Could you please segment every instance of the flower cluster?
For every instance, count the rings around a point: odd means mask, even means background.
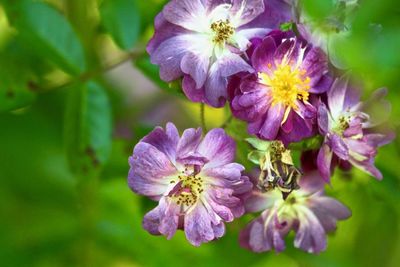
[[[293,16],[298,1],[276,0],[170,0],[155,20],[155,32],[147,47],[151,62],[159,66],[161,79],[167,82],[181,79],[183,91],[189,100],[216,107],[224,107],[228,101],[233,117],[247,123],[248,141],[253,148],[247,158],[258,167],[246,173],[242,164],[235,163],[236,143],[244,140],[234,140],[223,128],[210,130],[203,138],[201,129],[186,129],[181,136],[174,124],[168,123],[165,128],[157,127],[137,144],[129,160],[130,168],[127,182],[133,191],[158,202],[157,206],[143,217],[143,226],[149,233],[172,238],[178,229],[183,230],[188,241],[195,246],[223,237],[226,224],[246,213],[262,212],[240,233],[240,245],[256,252],[274,250],[279,252],[285,249],[284,237],[291,231],[296,232],[294,243],[296,247],[311,253],[319,253],[327,247],[326,234],[336,229],[337,221],[349,218],[352,214],[347,207],[324,193],[324,185],[330,182],[334,169],[338,167],[349,169],[353,166],[379,179],[383,176],[374,165],[377,149],[395,138],[389,133],[380,133],[376,130],[385,120],[380,116],[375,116],[371,110],[385,110],[389,115],[390,104],[384,100],[387,90],[382,88],[373,95],[373,100],[363,102],[348,72],[335,68],[320,43],[305,33],[304,27],[309,27]],[[292,151],[293,147],[301,147],[301,166],[296,166]],[[282,31],[279,26],[290,21],[292,30]],[[314,146],[303,145],[311,140]]]

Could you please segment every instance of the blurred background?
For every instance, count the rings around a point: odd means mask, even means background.
[[[156,204],[132,193],[127,185],[128,159],[135,144],[154,127],[172,121],[181,129],[200,126],[200,105],[188,102],[182,95],[178,83],[166,84],[159,80],[157,67],[151,65],[144,49],[153,32],[154,17],[163,7],[165,0],[52,0],[44,1],[22,0],[0,0],[0,266],[101,266],[124,267],[155,266],[280,266],[295,267],[307,266],[400,267],[400,177],[399,173],[400,143],[398,139],[378,152],[377,165],[384,175],[384,180],[379,182],[365,174],[355,170],[349,173],[336,172],[332,185],[327,191],[351,208],[353,215],[349,220],[339,223],[337,232],[328,236],[328,250],[318,255],[310,255],[293,248],[293,235],[287,239],[287,250],[279,255],[274,252],[255,254],[240,248],[237,241],[239,230],[255,215],[248,215],[229,225],[227,235],[220,240],[196,248],[189,245],[181,231],[169,242],[163,237],[153,237],[141,228],[142,216]],[[399,136],[400,116],[400,8],[395,0],[362,0],[358,1],[303,0],[300,4],[314,28],[328,39],[326,45],[334,63],[351,69],[365,85],[363,96],[368,97],[375,88],[389,87],[389,99],[394,106],[389,121]],[[244,125],[232,120],[226,130],[239,141],[238,160],[248,167]],[[223,124],[229,117],[229,110],[205,108],[206,122],[209,129]]]

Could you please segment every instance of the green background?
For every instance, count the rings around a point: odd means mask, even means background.
[[[7,266],[244,266],[325,266],[381,266],[400,266],[400,196],[399,161],[400,146],[399,139],[379,150],[377,165],[384,174],[384,180],[380,182],[356,170],[350,173],[336,172],[332,185],[327,191],[351,208],[353,215],[348,221],[339,222],[337,232],[329,235],[327,251],[317,255],[311,255],[293,248],[293,234],[287,238],[287,250],[279,255],[274,252],[255,254],[240,248],[237,241],[239,231],[254,215],[247,215],[228,226],[227,235],[218,241],[195,248],[188,244],[180,231],[170,242],[163,237],[151,236],[141,228],[142,216],[156,204],[132,193],[127,185],[128,158],[135,144],[156,125],[162,125],[171,120],[181,129],[200,126],[200,106],[188,102],[181,94],[178,83],[168,85],[159,80],[157,67],[151,65],[144,49],[153,31],[153,20],[165,2],[160,0],[58,0],[40,1],[0,0],[0,266]],[[365,84],[364,97],[368,97],[375,88],[387,86],[393,109],[389,122],[399,135],[400,99],[400,11],[398,3],[392,0],[360,2],[360,6],[352,14],[352,30],[347,40],[334,45],[337,53]],[[326,0],[305,0],[305,11],[321,26],[327,18],[337,15],[332,3]],[[246,160],[247,146],[241,141],[246,136],[241,123],[232,121],[226,130],[239,141],[238,160],[251,168]],[[229,110],[205,108],[207,128],[221,126],[229,116]]]

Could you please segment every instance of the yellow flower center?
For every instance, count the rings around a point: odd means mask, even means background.
[[[232,36],[235,32],[235,28],[231,25],[229,20],[220,20],[211,24],[211,29],[214,33],[213,43],[218,44],[225,44]]]
[[[272,75],[265,73],[260,72],[259,74],[260,82],[268,86],[271,90],[272,102],[272,106],[278,104],[282,104],[289,108],[298,109],[296,102],[299,100],[304,102],[308,101],[309,97],[310,81],[310,77],[306,76],[306,71],[298,68],[294,68],[288,64],[281,63],[277,66]],[[272,65],[268,63],[268,68],[272,70]]]
[[[170,196],[175,200],[178,205],[182,204],[183,205],[190,206],[196,203],[201,193],[204,191],[203,186],[203,179],[195,174],[189,175],[182,174],[178,176],[178,181],[171,181],[171,183],[178,183],[174,186],[178,189],[172,191],[174,192]]]

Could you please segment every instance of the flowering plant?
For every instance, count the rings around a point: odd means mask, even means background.
[[[129,185],[134,192],[148,197],[158,202],[158,206],[146,214],[143,220],[143,227],[152,234],[172,238],[178,228],[183,230],[189,242],[196,246],[222,237],[225,232],[225,224],[247,213],[261,212],[261,214],[240,232],[240,245],[258,253],[274,249],[278,253],[285,249],[284,237],[294,230],[295,234],[294,246],[310,253],[319,253],[327,248],[326,234],[336,229],[337,221],[349,219],[351,211],[339,201],[325,194],[324,185],[330,183],[335,167],[347,168],[356,167],[381,180],[383,176],[373,164],[379,147],[390,142],[394,138],[390,131],[377,128],[385,120],[376,120],[369,111],[373,105],[390,108],[389,103],[384,100],[386,89],[377,90],[373,101],[360,102],[360,92],[349,71],[337,68],[327,54],[325,42],[317,41],[310,30],[313,26],[300,21],[298,1],[264,0],[208,0],[170,0],[155,19],[155,32],[147,47],[152,63],[159,66],[161,79],[167,82],[181,80],[182,89],[189,100],[214,107],[223,107],[228,103],[233,117],[223,128],[234,120],[244,121],[247,125],[247,141],[252,148],[247,159],[254,164],[254,169],[245,169],[243,165],[235,162],[235,144],[245,140],[232,138],[224,129],[212,129],[202,138],[201,129],[186,129],[180,137],[175,125],[169,122],[165,129],[156,128],[136,145],[130,158]],[[302,153],[302,164],[298,166],[294,151]]]

